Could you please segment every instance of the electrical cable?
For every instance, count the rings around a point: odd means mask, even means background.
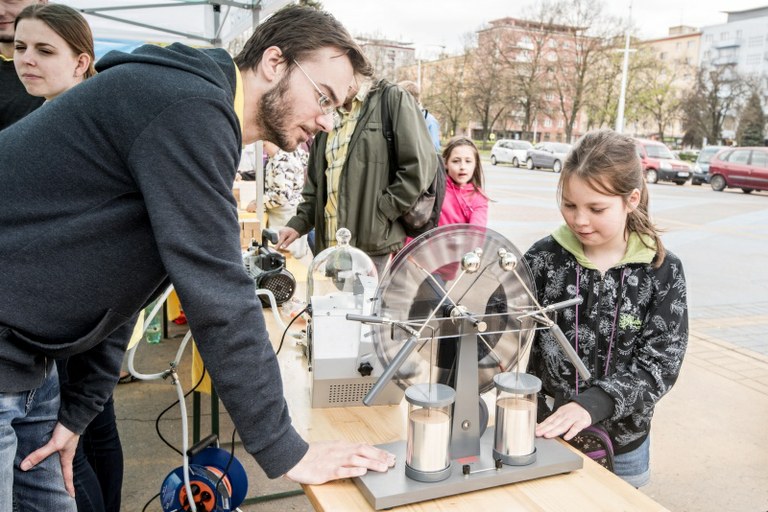
[[[198,512],[194,500],[194,493],[191,486],[188,450],[188,426],[186,410],[186,396],[183,391],[175,366],[171,366],[171,377],[179,398],[177,402],[180,408],[182,427],[182,441],[183,463],[183,479],[191,512]]]
[[[146,503],[142,509],[142,512],[146,512],[147,508],[152,501],[153,501],[160,496],[161,493],[159,491],[158,493],[151,497]]]
[[[285,337],[289,329],[295,320],[310,309],[310,305],[308,305],[292,318],[285,328],[281,337],[281,339],[277,349],[275,355],[279,354],[284,342]]]
[[[213,488],[218,492],[219,486],[224,478],[228,475],[229,470],[233,460],[234,460],[235,442],[235,436],[237,431],[235,427],[232,434],[230,456],[228,461],[221,475]]]
[[[164,414],[181,402],[178,399],[170,405],[160,413],[156,419],[155,426],[156,431],[159,437],[167,446],[180,455],[185,455],[164,438],[159,428],[159,424],[161,419]],[[204,367],[200,378],[193,388],[182,396],[185,398],[187,397],[199,387],[205,377],[207,373],[207,369]]]

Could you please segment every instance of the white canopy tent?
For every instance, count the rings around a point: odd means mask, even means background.
[[[156,42],[161,43],[182,42],[190,45],[223,47],[228,48],[240,38],[248,36],[260,21],[291,0],[168,0],[161,2],[154,0],[60,0],[65,4],[77,9],[86,16],[98,41]]]
[[[273,13],[294,0],[168,0],[161,2],[154,0],[53,0],[79,10],[88,20],[94,35],[97,60],[111,49],[129,52],[144,43],[167,43],[180,42],[194,46],[209,46],[225,48],[233,55],[237,53],[259,23]],[[255,160],[257,181],[245,188],[253,189],[248,196],[257,198],[257,218],[263,218],[263,173],[261,157]],[[253,154],[262,155],[261,142],[257,142]]]

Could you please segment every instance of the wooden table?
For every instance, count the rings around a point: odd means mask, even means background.
[[[525,510],[561,512],[638,511],[660,511],[668,510],[585,456],[583,469],[569,473],[388,509],[400,511],[448,511],[489,512],[493,510],[516,511]],[[404,404],[399,406],[355,407],[315,409],[310,408],[309,377],[303,357],[287,336],[287,340],[279,356],[286,396],[294,423],[298,431],[309,441],[338,439],[375,444],[380,444],[405,439],[407,410]],[[316,510],[332,512],[374,510],[352,481],[347,479],[316,486],[304,486],[305,493]],[[271,339],[279,341],[279,335]]]

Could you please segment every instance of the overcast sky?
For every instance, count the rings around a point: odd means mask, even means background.
[[[465,36],[476,31],[491,20],[507,17],[524,17],[535,0],[320,0],[325,8],[331,12],[355,35],[377,36],[415,44],[417,57],[428,58],[438,55],[442,46],[453,53],[462,49]],[[632,0],[632,19],[642,39],[665,37],[670,26],[684,24],[698,27],[726,23],[725,10],[738,11],[768,5],[768,0]],[[205,33],[204,8],[198,5],[190,5],[183,7],[111,11],[107,14],[161,26],[182,32]],[[156,32],[148,36],[146,30],[87,15],[97,38],[102,39],[106,37],[150,41],[179,40],[177,36],[158,37]],[[55,0],[79,8],[139,4],[163,4],[163,0]],[[626,19],[629,11],[630,0],[602,0],[605,7],[611,15]],[[245,10],[222,8],[224,20],[232,21],[248,15]],[[274,7],[285,4],[290,0],[263,0],[267,11]]]
[[[504,17],[522,17],[526,7],[531,4],[531,0],[443,0],[437,1],[415,0],[321,0],[325,9],[331,12],[355,35],[377,35],[401,41],[415,43],[418,53],[425,57],[438,53],[441,45],[451,49],[460,49],[462,45],[462,35],[476,30],[488,21]],[[767,0],[633,0],[632,5],[632,18],[639,31],[639,35],[645,39],[667,36],[668,27],[683,24],[698,27],[725,23],[727,16],[722,11],[737,11],[767,5]],[[630,4],[629,0],[603,0],[610,13],[627,19]]]

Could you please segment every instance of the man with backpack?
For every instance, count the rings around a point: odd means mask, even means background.
[[[392,255],[403,247],[407,233],[402,216],[412,208],[433,183],[437,169],[436,155],[418,105],[412,97],[401,88],[382,80],[365,80],[351,94],[343,108],[338,110],[338,116],[331,133],[320,133],[315,139],[310,155],[307,177],[297,213],[280,232],[277,248],[286,247],[299,236],[316,228],[316,253],[336,243],[335,232],[345,226],[352,234],[351,244],[371,256],[380,275]],[[392,140],[388,142],[384,127],[387,122],[391,125]],[[385,100],[387,109],[381,108]]]

